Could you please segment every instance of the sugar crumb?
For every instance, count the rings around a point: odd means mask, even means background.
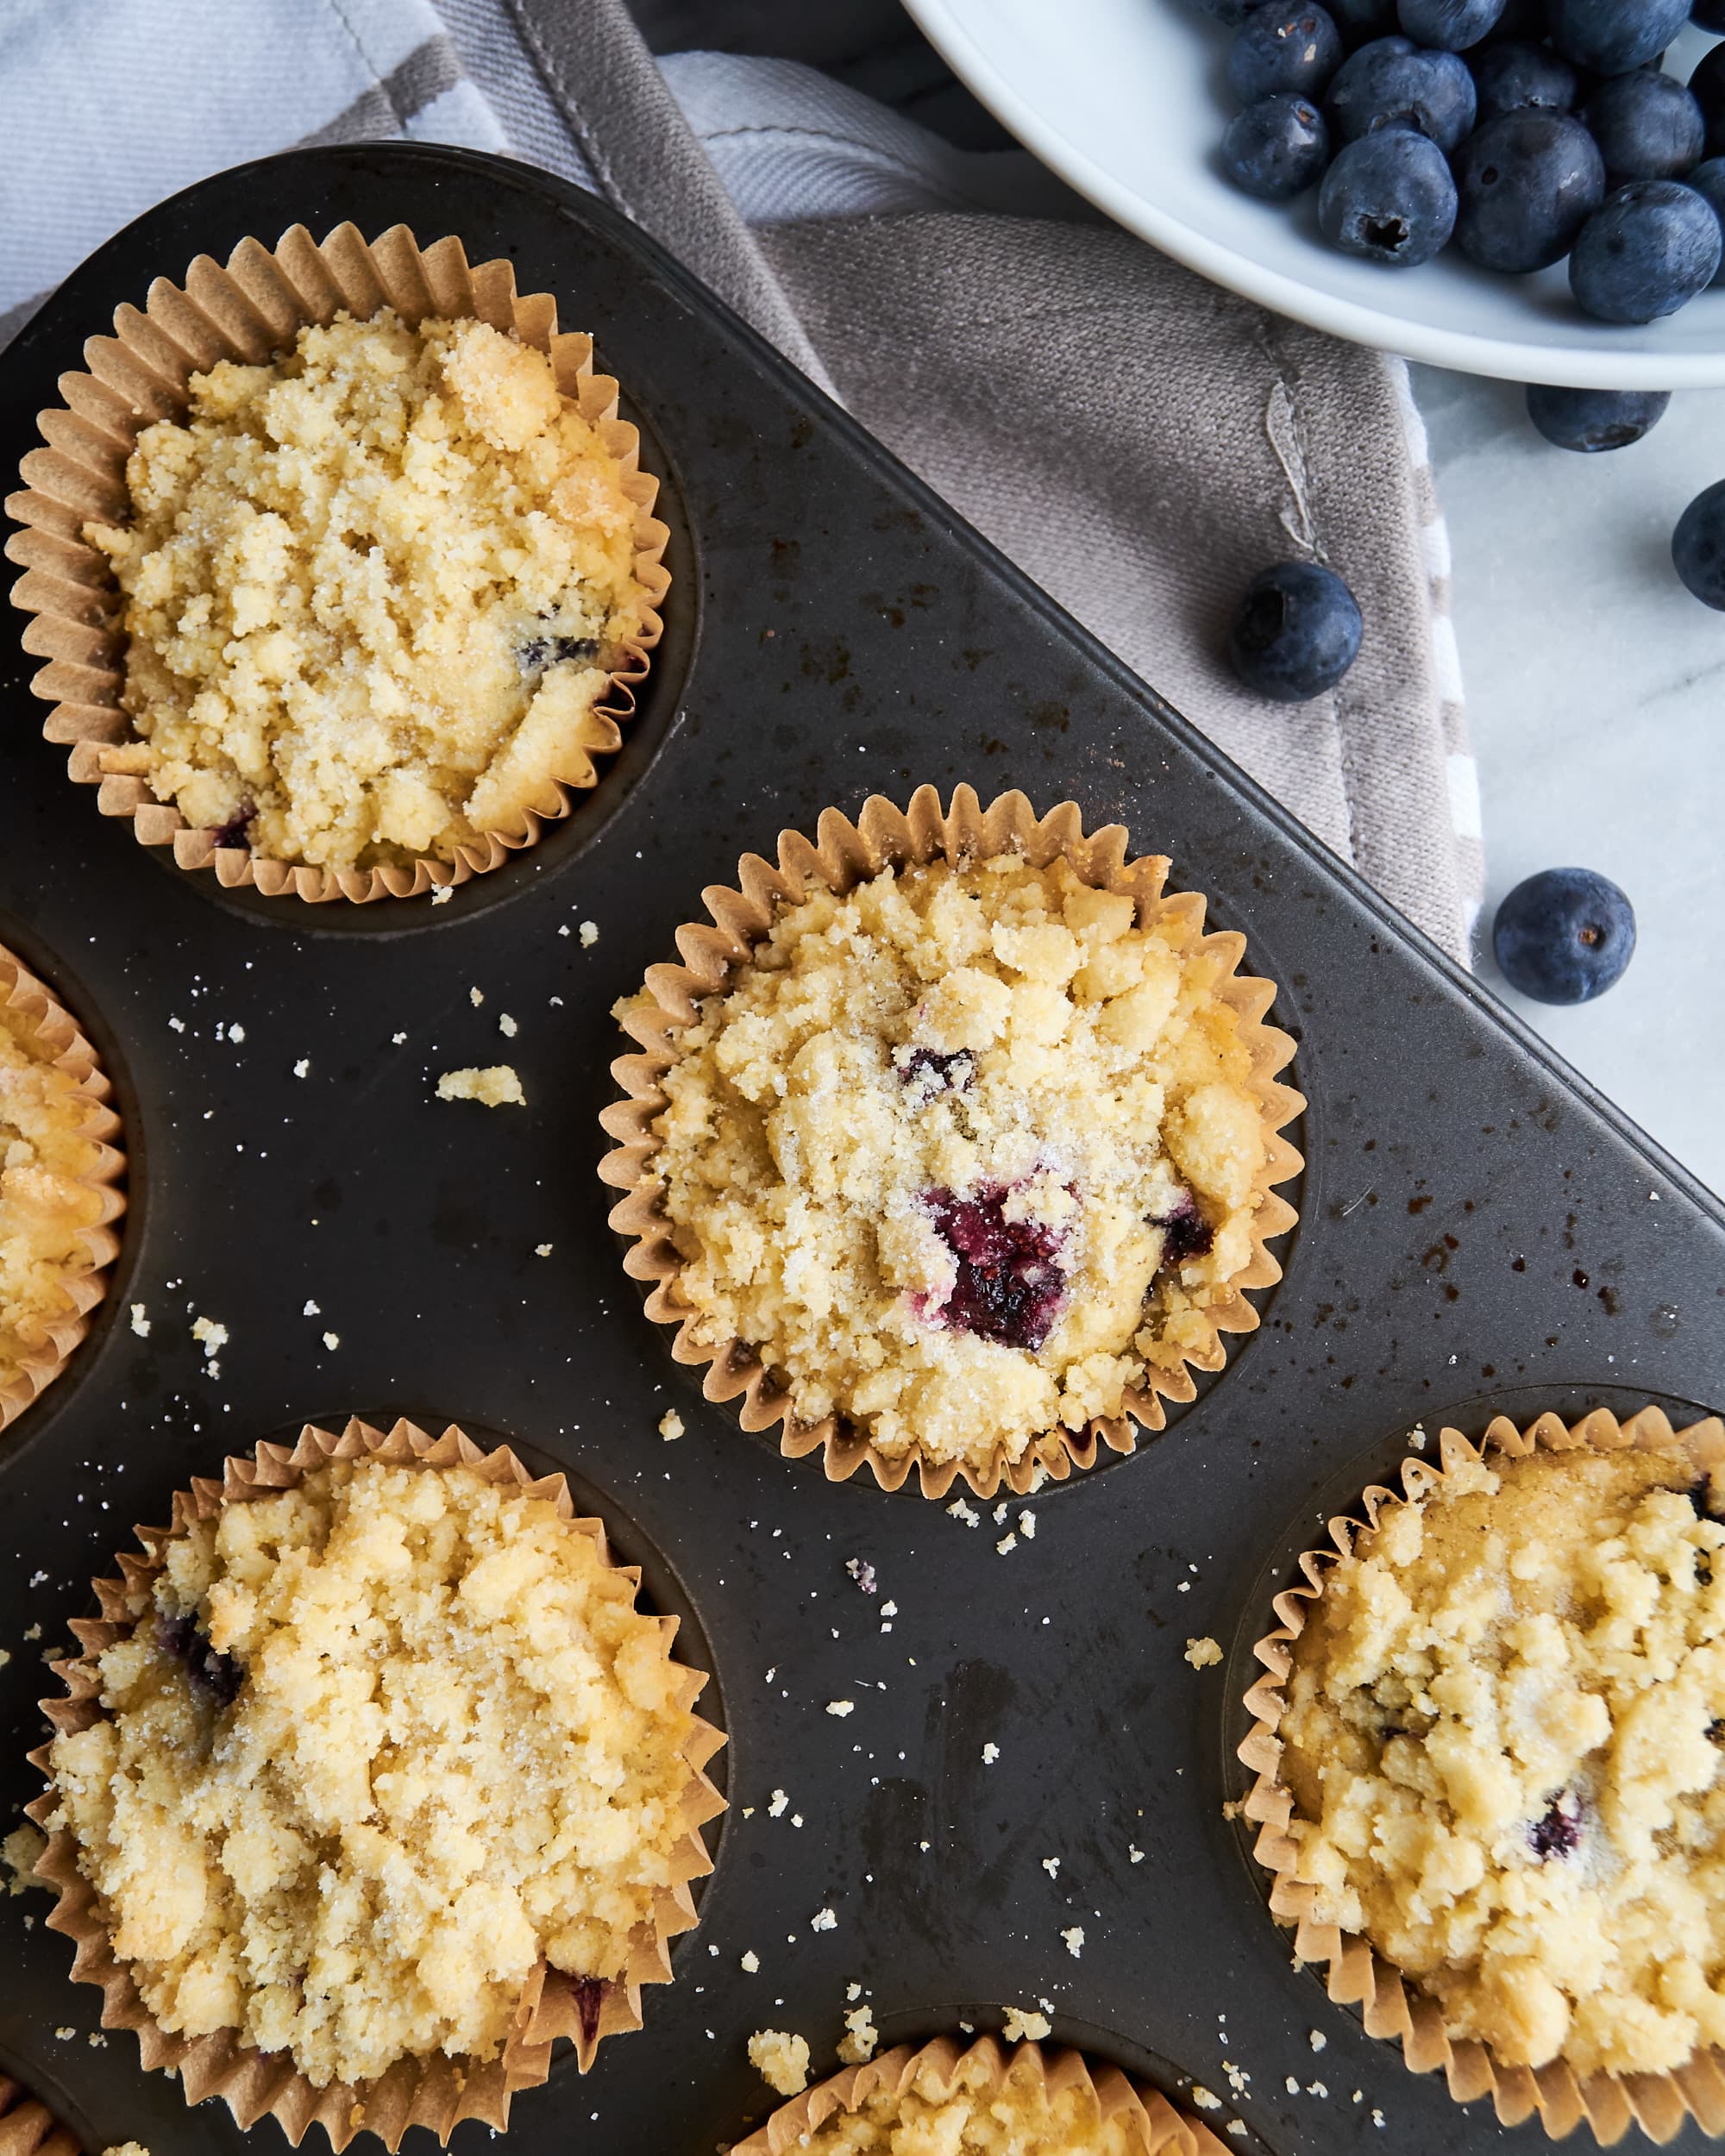
[[[442,1100],[473,1100],[492,1107],[505,1105],[525,1105],[525,1097],[519,1077],[512,1067],[505,1064],[486,1067],[467,1067],[444,1073],[437,1080],[436,1097]]]
[[[999,1745],[991,1741],[984,1743],[981,1755],[982,1762],[985,1765],[995,1763],[1000,1756]]]
[[[579,931],[579,940],[583,949],[591,949],[599,939],[599,931],[597,924],[589,919],[580,922]]]
[[[1214,1639],[1208,1635],[1188,1639],[1183,1659],[1196,1671],[1220,1663],[1223,1658],[1222,1649]]]
[[[1051,2024],[1044,2015],[1033,2009],[1012,2006],[1005,2010],[1005,2018],[1001,2033],[1004,2040],[1009,2043],[1045,2040],[1051,2033]]]
[[[854,1702],[847,1698],[828,1702],[825,1710],[828,1714],[839,1718],[848,1717],[854,1710]]]
[[[836,2047],[838,2059],[845,2065],[862,2065],[873,2058],[879,2043],[879,2034],[874,2024],[870,2005],[865,2002],[844,2014],[844,2021],[847,2033]]]
[[[656,1425],[659,1433],[665,1441],[675,1441],[685,1433],[685,1426],[680,1413],[674,1408],[667,1410]]]
[[[1075,1959],[1080,1958],[1085,1940],[1085,1933],[1082,1926],[1074,1926],[1062,1931],[1061,1935],[1070,1954]]]
[[[135,1302],[130,1307],[130,1328],[138,1338],[147,1338],[151,1329],[151,1321],[147,1313],[147,1306],[142,1302]]]
[[[1223,2108],[1222,2100],[1205,2086],[1195,2084],[1190,2092],[1192,2101],[1195,2107],[1203,2110],[1219,2110]]]

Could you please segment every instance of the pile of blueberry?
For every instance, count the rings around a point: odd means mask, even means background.
[[[1317,185],[1317,217],[1325,239],[1342,251],[1394,267],[1419,266],[1453,241],[1474,264],[1507,274],[1542,271],[1568,256],[1571,289],[1584,311],[1609,323],[1642,323],[1672,314],[1725,273],[1725,45],[1711,50],[1685,85],[1662,71],[1663,51],[1687,22],[1725,32],[1725,0],[1198,0],[1205,10],[1235,29],[1226,72],[1241,108],[1223,136],[1222,165],[1239,186],[1261,199],[1287,200]]]

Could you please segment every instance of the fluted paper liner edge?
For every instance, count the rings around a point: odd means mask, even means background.
[[[624,1263],[632,1277],[652,1283],[645,1310],[655,1321],[677,1326],[671,1353],[679,1363],[706,1366],[701,1384],[708,1400],[737,1402],[743,1428],[757,1432],[781,1422],[781,1452],[794,1459],[820,1450],[829,1480],[844,1481],[866,1464],[883,1488],[896,1491],[916,1465],[924,1496],[943,1498],[960,1476],[979,1497],[993,1497],[1003,1481],[1018,1495],[1095,1464],[1101,1444],[1120,1454],[1135,1450],[1134,1422],[1152,1432],[1164,1426],[1164,1397],[1182,1403],[1195,1396],[1192,1368],[1213,1372],[1226,1362],[1221,1334],[1253,1331],[1260,1319],[1245,1291],[1274,1284],[1282,1271],[1267,1243],[1295,1225],[1295,1209],[1272,1189],[1304,1165],[1280,1130],[1305,1107],[1304,1098],[1274,1078],[1295,1052],[1290,1037],[1262,1022],[1276,995],[1273,983],[1235,973],[1246,945],[1239,931],[1202,932],[1206,900],[1197,893],[1163,893],[1170,862],[1162,856],[1128,860],[1126,829],[1111,824],[1086,837],[1080,810],[1069,800],[1038,818],[1023,793],[1007,792],[984,809],[970,786],[958,786],[947,812],[935,787],[923,786],[903,811],[882,796],[869,797],[855,823],[831,807],[819,815],[816,842],[791,829],[779,834],[776,864],[752,853],[739,861],[738,888],[709,886],[701,894],[712,922],[683,924],[674,937],[683,963],[651,966],[644,983],[656,1007],[630,1012],[624,1026],[645,1052],[614,1061],[611,1072],[628,1098],[605,1109],[599,1121],[618,1145],[599,1163],[602,1180],[628,1193],[609,1215],[612,1226],[634,1240]],[[799,1420],[756,1351],[734,1339],[709,1348],[694,1338],[695,1312],[679,1290],[682,1263],[657,1202],[651,1122],[668,1104],[660,1081],[677,1059],[676,1035],[695,1022],[699,1000],[719,991],[769,927],[781,903],[797,903],[815,887],[842,895],[886,866],[983,858],[1015,850],[1038,868],[1062,856],[1090,885],[1133,898],[1140,925],[1171,930],[1179,949],[1201,948],[1227,962],[1216,993],[1236,1011],[1253,1060],[1250,1087],[1260,1106],[1265,1140],[1249,1261],[1207,1312],[1208,1340],[1126,1396],[1126,1414],[1041,1434],[1013,1462],[999,1446],[987,1463],[934,1460],[918,1445],[891,1457],[831,1416],[813,1426]]]
[[[1538,2069],[1501,2064],[1484,2042],[1447,2036],[1439,2005],[1377,1952],[1364,1937],[1316,1921],[1309,1911],[1315,1888],[1295,1878],[1298,1851],[1286,1832],[1294,1811],[1293,1794],[1281,1779],[1283,1690],[1310,1607],[1324,1593],[1330,1568],[1352,1552],[1356,1534],[1376,1526],[1385,1504],[1427,1494],[1455,1467],[1493,1451],[1524,1458],[1537,1449],[1685,1451],[1697,1470],[1725,1466],[1725,1421],[1707,1417],[1678,1432],[1661,1409],[1649,1406],[1622,1422],[1608,1410],[1596,1409],[1571,1426],[1548,1411],[1522,1429],[1505,1415],[1493,1418],[1477,1446],[1454,1427],[1440,1431],[1438,1465],[1410,1455],[1399,1465],[1400,1490],[1371,1484],[1359,1500],[1364,1519],[1340,1514],[1327,1522],[1333,1546],[1303,1552],[1297,1562],[1304,1581],[1273,1597],[1278,1626],[1256,1643],[1252,1652],[1266,1671],[1245,1695],[1254,1722],[1236,1755],[1258,1777],[1241,1808],[1260,1828],[1253,1855],[1272,1876],[1270,1909],[1281,1924],[1294,1927],[1296,1960],[1325,1965],[1331,2000],[1360,2007],[1368,2034],[1400,2040],[1407,2066],[1417,2072],[1443,2068],[1451,2095],[1460,2103],[1490,2094],[1501,2124],[1515,2126],[1536,2113],[1549,2136],[1560,2140],[1584,2122],[1604,2147],[1617,2142],[1634,2123],[1657,2144],[1672,2140],[1691,2115],[1708,2135],[1725,2134],[1725,2051],[1706,2049],[1672,2073],[1577,2075],[1561,2059]]]
[[[141,310],[128,304],[115,310],[114,335],[85,341],[85,371],[59,377],[63,404],[37,414],[42,443],[22,460],[24,490],[6,498],[6,512],[25,529],[9,538],[4,554],[26,572],[12,586],[12,603],[34,617],[24,632],[24,649],[43,659],[31,688],[54,705],[42,728],[47,741],[69,746],[72,780],[97,787],[99,812],[128,818],[140,843],[170,846],[180,868],[213,870],[221,885],[317,903],[423,895],[494,869],[572,810],[571,792],[599,782],[593,759],[615,753],[663,627],[659,611],[671,581],[662,561],[669,530],[653,513],[660,482],[640,467],[638,430],[618,417],[618,384],[593,372],[590,336],[559,332],[555,298],[517,293],[514,263],[503,258],[470,267],[460,239],[447,236],[422,250],[408,227],[396,224],[371,243],[348,222],[318,242],[296,224],[269,250],[254,237],[241,241],[223,266],[201,254],[178,286],[158,276]],[[119,699],[124,680],[123,604],[110,564],[82,536],[85,521],[122,518],[129,507],[123,468],[141,430],[158,420],[185,416],[190,377],[223,359],[265,361],[309,323],[326,323],[342,310],[363,320],[387,304],[411,324],[429,316],[483,320],[549,356],[562,394],[574,402],[623,469],[623,490],[635,509],[636,575],[647,599],[641,631],[623,645],[603,699],[593,707],[600,739],[590,744],[588,775],[548,782],[518,824],[459,845],[453,863],[423,857],[408,865],[334,870],[254,856],[248,848],[218,844],[219,831],[189,826],[175,806],[158,800],[142,777],[105,769],[104,751],[139,740]]]
[[[1134,2082],[1117,2067],[1092,2061],[1076,2049],[1045,2049],[1032,2040],[1008,2046],[991,2034],[980,2037],[963,2051],[953,2039],[943,2036],[919,2047],[903,2044],[862,2065],[849,2067],[786,2103],[731,2151],[731,2156],[790,2156],[808,2135],[836,2114],[856,2111],[877,2092],[900,2096],[925,2074],[947,2092],[961,2071],[980,2064],[984,2071],[976,2091],[984,2100],[996,2096],[1011,2076],[1032,2076],[1044,2084],[1051,2099],[1077,2087],[1092,2091],[1099,2122],[1121,2117],[1138,2131],[1143,2156],[1221,2156],[1226,2146],[1200,2122],[1181,2113],[1152,2085]]]
[[[0,944],[0,1000],[85,1109],[76,1135],[96,1150],[91,1169],[78,1181],[96,1197],[96,1218],[78,1231],[86,1261],[58,1282],[64,1307],[20,1332],[21,1357],[18,1368],[0,1382],[0,1432],[15,1420],[63,1370],[88,1332],[91,1313],[105,1295],[120,1244],[113,1225],[124,1212],[125,1198],[118,1185],[126,1166],[124,1153],[114,1141],[122,1134],[119,1118],[110,1105],[112,1088],[94,1050],[67,1010],[10,950]]]
[[[315,2120],[338,2152],[361,2129],[378,2134],[392,2151],[410,2125],[425,2125],[443,2141],[463,2118],[505,2128],[513,2093],[546,2080],[555,2040],[569,2038],[584,2073],[605,2035],[641,2028],[641,1986],[671,1980],[668,1942],[697,1922],[689,1883],[712,1870],[699,1828],[726,1804],[703,1770],[725,1739],[697,1714],[682,1751],[690,1773],[682,1800],[687,1833],[674,1856],[675,1884],[659,1891],[651,1921],[637,1927],[624,1972],[599,1989],[540,1964],[530,1980],[500,2058],[480,2065],[437,2055],[402,2060],[373,2083],[314,2087],[284,2054],[264,2054],[229,2031],[191,2040],[164,2031],[141,2000],[128,1965],[116,1959],[97,1896],[78,1867],[74,1836],[47,1824],[56,1802],[48,1745],[28,1755],[51,1785],[25,1812],[50,1838],[34,1871],[59,1896],[47,1925],[77,1942],[72,1977],[103,1989],[102,2026],[135,2033],[145,2069],[177,2071],[188,2105],[221,2096],[242,2129],[272,2113],[296,2146]],[[101,1620],[72,1621],[80,1655],[51,1665],[71,1696],[41,1703],[57,1734],[84,1728],[100,1717],[96,1657],[135,1620],[171,1539],[224,1505],[292,1485],[330,1460],[370,1456],[391,1464],[465,1465],[490,1480],[553,1501],[573,1531],[594,1539],[601,1561],[638,1585],[639,1570],[614,1564],[600,1520],[578,1518],[561,1473],[536,1479],[507,1445],[486,1452],[453,1424],[436,1437],[403,1419],[386,1432],[354,1418],[339,1434],[307,1423],[294,1446],[260,1442],[253,1458],[229,1457],[220,1479],[193,1477],[191,1491],[174,1494],[171,1527],[135,1529],[147,1556],[118,1555],[121,1578],[96,1581]],[[684,1678],[679,1705],[691,1710],[706,1676],[680,1664]],[[668,1650],[678,1620],[658,1620]]]
[[[22,2083],[0,2070],[0,2156],[83,2156],[78,2137],[55,2117],[47,2105]]]

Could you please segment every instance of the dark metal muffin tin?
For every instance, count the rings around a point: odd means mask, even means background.
[[[1402,1454],[1411,1424],[1661,1400],[1678,1420],[1725,1402],[1725,1213],[1155,696],[649,242],[580,193],[518,165],[444,148],[392,145],[301,152],[200,184],[120,235],[72,277],[0,361],[0,463],[15,469],[61,371],[154,276],[296,222],[460,234],[474,260],[510,254],[624,382],[673,530],[668,630],[625,748],[565,825],[451,899],[317,908],[225,895],[103,818],[47,744],[16,635],[4,654],[0,930],[90,1029],[116,1081],[131,1160],[131,1211],[112,1292],[73,1367],[0,1443],[0,1798],[7,1821],[34,1793],[42,1664],[135,1522],[165,1520],[172,1489],[286,1425],[394,1410],[497,1433],[578,1475],[663,1604],[698,1612],[689,1652],[712,1658],[732,1799],[697,1930],[675,1944],[675,1984],[645,1995],[646,2028],[516,2100],[511,2145],[709,2156],[772,2108],[743,2051],[755,2028],[800,2030],[827,2071],[853,1981],[890,2041],[1051,2000],[1057,2033],[1180,2090],[1195,2078],[1271,2156],[1389,2148],[1412,2156],[1544,2140],[1456,2106],[1295,1968],[1225,1798],[1238,1795],[1249,1648],[1319,1520]],[[996,1552],[1024,1505],[971,1526],[915,1494],[830,1483],[705,1402],[624,1275],[595,1168],[619,1035],[607,1013],[746,850],[879,790],[902,802],[922,780],[1078,801],[1090,827],[1115,818],[1249,939],[1248,969],[1276,980],[1308,1109],[1285,1276],[1220,1374],[1135,1454],[1037,1495],[1035,1538]],[[242,2137],[219,2103],[191,2113],[122,2034],[92,2046],[100,2002],[28,1893],[0,1901],[0,2054],[98,2148],[135,2137],[160,2156],[281,2144],[272,2122]],[[525,1109],[436,1101],[439,1072],[506,1060],[523,1075]],[[229,1326],[216,1378],[189,1332],[196,1313]],[[1199,1674],[1183,1653],[1207,1634],[1228,1658]]]

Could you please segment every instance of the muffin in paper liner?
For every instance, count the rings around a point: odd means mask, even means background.
[[[963,2049],[950,2037],[940,2037],[919,2047],[901,2044],[864,2065],[850,2066],[783,2104],[754,2133],[734,2147],[731,2156],[790,2156],[811,2133],[836,2114],[857,2111],[876,2093],[900,2096],[919,2081],[944,2096],[962,2072],[981,2095],[995,2097],[1014,2079],[1044,2084],[1051,2098],[1071,2090],[1089,2090],[1098,2122],[1121,2119],[1144,2156],[1218,2156],[1228,2147],[1200,2122],[1180,2111],[1149,2084],[1136,2084],[1115,2066],[1093,2062],[1076,2050],[1044,2048],[1033,2040],[1007,2046],[991,2034],[980,2037]]]
[[[24,649],[46,661],[32,680],[34,694],[53,703],[43,736],[69,747],[72,780],[97,787],[100,813],[129,818],[141,844],[170,845],[181,868],[212,868],[221,886],[318,902],[417,896],[494,869],[572,810],[570,789],[598,783],[592,759],[615,752],[663,626],[658,611],[671,581],[662,561],[669,530],[652,512],[660,482],[640,467],[638,430],[618,417],[618,384],[593,372],[590,336],[558,331],[555,298],[517,293],[514,263],[503,258],[470,267],[459,237],[445,237],[422,249],[406,225],[395,225],[371,243],[348,222],[318,242],[296,224],[269,250],[254,237],[240,241],[224,267],[204,255],[191,263],[181,287],[157,277],[142,310],[127,304],[116,310],[113,336],[91,337],[83,348],[86,370],[59,377],[63,405],[37,415],[44,443],[22,460],[24,490],[6,498],[5,511],[20,526],[3,550],[25,573],[12,587],[13,604],[34,617],[23,634]],[[596,428],[623,471],[623,490],[635,509],[635,574],[647,598],[641,633],[624,643],[601,702],[586,772],[544,786],[518,824],[458,844],[454,862],[423,857],[407,864],[333,869],[258,856],[219,830],[193,828],[135,772],[136,733],[119,699],[125,679],[124,605],[108,560],[82,536],[86,521],[122,522],[129,506],[124,467],[140,433],[154,422],[185,416],[191,377],[224,359],[262,363],[291,344],[300,329],[347,313],[362,321],[388,305],[410,326],[429,317],[480,319],[550,357],[560,390]]]
[[[50,1837],[35,1874],[59,1896],[47,1924],[77,1942],[72,1977],[103,1989],[102,2026],[134,2031],[145,2069],[175,2071],[190,2105],[219,2095],[243,2129],[270,2113],[296,2146],[316,2121],[339,2152],[362,2129],[395,2149],[409,2126],[426,2126],[443,2141],[464,2118],[505,2128],[513,2094],[547,2079],[555,2041],[568,2040],[585,2073],[605,2036],[640,2029],[642,1985],[671,1981],[668,1941],[698,1921],[689,1883],[712,1870],[699,1827],[724,1810],[726,1802],[703,1771],[725,1739],[697,1715],[682,1752],[688,1768],[675,1886],[659,1891],[651,1923],[637,1927],[623,1976],[602,1982],[575,1978],[541,1961],[528,1982],[500,2057],[481,2064],[433,2054],[402,2059],[373,2082],[314,2086],[285,2053],[264,2053],[229,2030],[191,2040],[163,2030],[144,2003],[127,1965],[112,1953],[106,1914],[78,1865],[75,1837],[48,1824],[57,1797],[53,1785],[25,1811]],[[507,1445],[486,1452],[453,1424],[436,1437],[403,1419],[385,1432],[354,1418],[339,1434],[307,1424],[293,1446],[260,1442],[254,1459],[229,1457],[220,1479],[193,1477],[191,1491],[174,1494],[172,1527],[136,1529],[146,1556],[118,1555],[121,1577],[94,1582],[102,1618],[71,1623],[81,1654],[51,1665],[70,1696],[41,1703],[58,1734],[85,1728],[101,1716],[96,1659],[145,1606],[166,1545],[191,1522],[256,1495],[291,1486],[329,1461],[368,1455],[390,1464],[470,1468],[485,1478],[553,1501],[572,1532],[593,1538],[602,1561],[638,1586],[638,1569],[614,1565],[601,1520],[578,1519],[561,1474],[536,1479]],[[705,1673],[681,1665],[684,1680],[678,1705],[688,1710],[707,1681]],[[50,1746],[28,1757],[51,1779]],[[678,1620],[657,1620],[668,1646]]]
[[[1023,793],[1005,793],[984,808],[970,786],[958,786],[946,810],[935,787],[924,785],[904,810],[881,796],[870,797],[855,823],[831,807],[820,814],[815,842],[795,830],[780,833],[776,864],[751,853],[739,862],[738,888],[708,887],[701,895],[714,924],[686,924],[674,937],[683,962],[649,968],[644,1002],[624,1017],[624,1026],[644,1052],[614,1061],[611,1071],[628,1098],[606,1107],[599,1120],[618,1145],[600,1162],[600,1177],[627,1194],[609,1214],[612,1226],[632,1239],[624,1269],[651,1286],[644,1306],[650,1319],[678,1327],[671,1349],[677,1362],[706,1366],[702,1390],[713,1401],[737,1401],[742,1427],[757,1432],[782,1422],[780,1451],[794,1460],[820,1451],[828,1479],[842,1482],[866,1464],[884,1489],[899,1489],[916,1466],[924,1497],[943,1498],[960,1476],[978,1496],[992,1497],[1003,1482],[1018,1495],[1095,1464],[1101,1445],[1120,1454],[1135,1450],[1134,1424],[1158,1431],[1166,1422],[1162,1397],[1182,1403],[1196,1395],[1192,1369],[1219,1370],[1227,1360],[1223,1334],[1253,1331],[1260,1320],[1245,1292],[1278,1282],[1282,1269],[1266,1244],[1295,1225],[1295,1208],[1273,1190],[1304,1164],[1281,1130],[1304,1108],[1303,1096],[1275,1080],[1295,1050],[1290,1037],[1262,1022],[1276,995],[1273,983],[1236,974],[1246,939],[1235,931],[1204,934],[1205,899],[1196,893],[1163,893],[1170,862],[1161,856],[1127,859],[1127,830],[1111,824],[1087,837],[1078,807],[1066,801],[1039,818]],[[720,991],[770,926],[778,909],[823,886],[840,896],[888,866],[963,862],[1012,853],[1040,869],[1061,856],[1092,887],[1132,897],[1139,928],[1157,926],[1182,950],[1201,948],[1226,962],[1215,993],[1236,1012],[1253,1062],[1249,1086],[1261,1113],[1265,1158],[1255,1181],[1251,1257],[1206,1311],[1209,1338],[1173,1368],[1153,1369],[1126,1401],[1126,1414],[1040,1433],[1013,1462],[999,1445],[987,1463],[933,1459],[919,1445],[891,1457],[835,1416],[805,1424],[756,1349],[735,1339],[710,1348],[695,1338],[696,1313],[679,1286],[683,1261],[668,1232],[656,1189],[651,1123],[668,1104],[660,1080],[678,1059],[678,1034],[696,1022],[699,1001]]]
[[[81,1177],[76,1238],[84,1250],[84,1263],[63,1274],[58,1284],[61,1308],[20,1325],[16,1367],[0,1370],[0,1431],[16,1420],[63,1370],[88,1330],[91,1314],[108,1290],[108,1271],[118,1253],[119,1241],[113,1225],[122,1214],[126,1200],[119,1185],[127,1163],[116,1139],[121,1135],[120,1119],[110,1105],[112,1089],[93,1049],[67,1011],[12,953],[0,944],[0,998],[8,1029],[62,1076],[68,1097],[77,1099],[84,1113],[74,1135],[93,1150],[87,1173]]]
[[[84,2156],[78,2137],[56,2120],[47,2107],[18,2081],[0,2071],[0,2156]]]
[[[1400,1463],[1400,1491],[1374,1483],[1362,1493],[1359,1518],[1339,1515],[1328,1522],[1333,1547],[1303,1552],[1298,1562],[1305,1582],[1276,1595],[1272,1606],[1280,1622],[1252,1651],[1267,1672],[1245,1695],[1254,1722],[1237,1755],[1258,1777],[1241,1808],[1260,1828],[1253,1854],[1273,1876],[1269,1906],[1278,1922],[1294,1927],[1295,1961],[1326,1965],[1327,1994],[1339,2003],[1360,2006],[1368,2034],[1400,2040],[1407,2065],[1418,2073],[1443,2068],[1451,2096],[1464,2104],[1489,2094],[1503,2126],[1517,2125],[1536,2113],[1548,2134],[1560,2140],[1584,2122],[1602,2145],[1615,2144],[1634,2123],[1654,2142],[1669,2142],[1691,2115],[1709,2136],[1725,2134],[1725,2051],[1702,2049],[1674,2072],[1578,2074],[1560,2058],[1540,2068],[1502,2064],[1484,2041],[1447,2035],[1439,2003],[1379,1955],[1366,1939],[1312,1916],[1314,1887],[1296,1878],[1298,1846],[1287,1832],[1295,1803],[1280,1773],[1283,1746],[1277,1732],[1287,1704],[1282,1689],[1292,1669],[1291,1645],[1304,1631],[1309,1608],[1325,1591],[1327,1574],[1389,1502],[1427,1495],[1463,1462],[1479,1462],[1490,1450],[1511,1458],[1584,1447],[1607,1451],[1629,1448],[1684,1453],[1698,1474],[1725,1467],[1725,1422],[1709,1417],[1677,1432],[1662,1410],[1648,1406],[1622,1423],[1609,1410],[1596,1409],[1571,1426],[1548,1411],[1521,1430],[1505,1415],[1493,1419],[1477,1445],[1453,1427],[1441,1430],[1438,1465],[1412,1456]]]

